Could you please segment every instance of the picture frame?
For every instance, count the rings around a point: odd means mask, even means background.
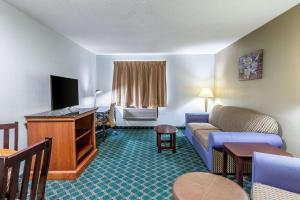
[[[251,80],[262,79],[263,71],[263,56],[264,50],[262,49],[260,49],[255,51],[240,57],[239,60],[239,80],[242,81]]]

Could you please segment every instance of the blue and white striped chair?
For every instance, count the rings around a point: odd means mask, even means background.
[[[282,156],[255,152],[254,154],[252,166],[252,187],[251,198],[254,200],[300,200],[300,158]]]

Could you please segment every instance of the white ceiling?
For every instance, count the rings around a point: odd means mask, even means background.
[[[5,1],[30,15],[34,18],[87,49],[97,54],[163,53],[168,53],[183,54],[190,53],[195,54],[204,53],[208,54],[215,53],[289,9],[295,5],[300,3],[300,0],[7,0]]]

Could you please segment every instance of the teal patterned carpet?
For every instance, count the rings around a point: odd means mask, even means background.
[[[179,130],[177,136],[177,151],[174,155],[171,151],[163,151],[159,154],[157,153],[155,132],[151,129],[116,129],[112,135],[111,133],[103,143],[100,139],[97,143],[98,149],[98,154],[89,166],[77,180],[71,181],[48,181],[46,189],[46,199],[68,199],[115,200],[172,200],[172,186],[175,179],[184,173],[198,171],[207,172],[207,168],[183,134],[183,130]],[[251,187],[249,177],[245,177],[245,188],[248,193]]]

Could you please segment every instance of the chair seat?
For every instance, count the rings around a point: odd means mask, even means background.
[[[199,129],[195,131],[194,136],[198,142],[202,144],[207,150],[208,148],[208,137],[209,133],[214,132],[221,132],[221,130],[203,130]]]
[[[9,156],[17,152],[16,150],[10,149],[0,149],[0,156]]]
[[[108,119],[102,119],[97,121],[97,125],[101,126],[107,124],[108,123]]]
[[[192,133],[195,134],[193,133],[197,130],[218,130],[218,128],[214,126],[209,123],[188,123],[187,126]]]
[[[107,126],[108,126],[112,128],[115,127],[115,124],[112,124],[108,121],[104,122],[97,122],[98,127],[99,126],[104,126],[102,125]]]
[[[253,200],[300,200],[300,194],[295,193],[291,192],[281,189],[267,185],[259,183],[254,183],[252,188],[252,192],[251,195]]]

